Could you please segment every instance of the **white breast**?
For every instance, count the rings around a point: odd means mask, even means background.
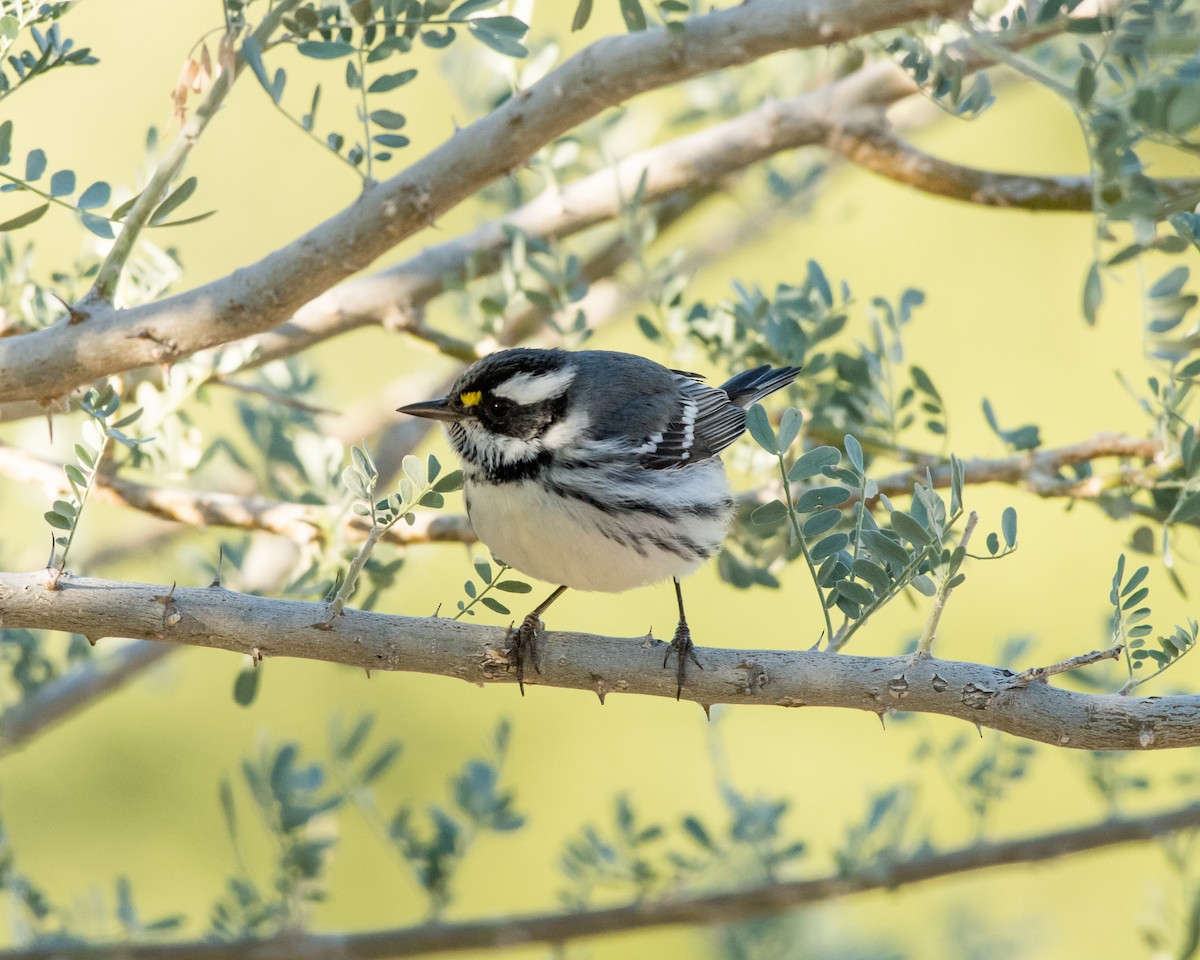
[[[468,512],[477,534],[495,556],[524,574],[552,583],[587,591],[617,592],[670,578],[687,576],[719,548],[730,519],[728,488],[720,462],[716,459],[678,471],[655,471],[654,501],[668,504],[676,491],[680,503],[701,503],[717,506],[703,515],[685,512],[671,519],[619,510],[606,511],[581,499],[560,496],[537,479],[493,485],[467,477],[465,488]]]

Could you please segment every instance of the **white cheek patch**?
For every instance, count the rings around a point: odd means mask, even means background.
[[[508,399],[520,405],[529,405],[538,403],[563,395],[575,377],[576,371],[570,368],[543,374],[522,373],[515,375],[493,389],[494,395]]]
[[[554,450],[565,447],[569,447],[582,438],[590,423],[590,419],[584,410],[576,410],[549,428],[541,437],[541,445],[548,450]]]

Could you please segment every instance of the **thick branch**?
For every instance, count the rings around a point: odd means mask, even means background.
[[[435,924],[354,934],[287,933],[268,939],[219,942],[208,940],[158,944],[82,944],[74,947],[37,945],[0,952],[0,960],[53,960],[57,958],[120,958],[124,960],[277,960],[283,956],[297,960],[375,960],[469,950],[497,949],[536,943],[555,945],[583,937],[618,934],[641,929],[679,925],[707,926],[780,913],[802,906],[875,890],[893,890],[902,886],[992,867],[1042,862],[1063,856],[1125,843],[1151,839],[1200,826],[1200,804],[1135,818],[1115,818],[1088,826],[1012,840],[980,843],[953,851],[923,854],[907,860],[872,864],[855,875],[755,885],[732,891],[662,900],[648,899],[621,906],[577,912],[508,917],[452,924]]]
[[[1090,177],[1073,175],[1043,176],[1003,173],[954,164],[918,150],[898,137],[882,122],[841,125],[831,131],[826,144],[831,150],[858,165],[895,182],[929,193],[974,204],[1046,212],[1089,212],[1095,209],[1094,183]],[[1200,197],[1200,178],[1173,178],[1154,181],[1173,208],[1190,209]]]
[[[220,588],[178,588],[63,576],[57,589],[49,589],[50,575],[40,571],[23,574],[0,573],[0,627],[29,627],[74,632],[90,637],[120,636],[227,649],[249,655],[295,657],[341,663],[369,670],[400,670],[457,677],[472,683],[512,682],[507,657],[508,629],[474,625],[438,618],[401,617],[349,610],[326,629],[316,628],[329,616],[326,605],[239,594]],[[898,711],[940,714],[1033,740],[1079,749],[1138,750],[1200,745],[1200,696],[1144,697],[1082,694],[1041,683],[1018,684],[1012,671],[996,667],[931,658],[850,656],[808,650],[741,650],[706,648],[699,651],[704,669],[690,672],[682,696],[705,706],[717,703],[789,706],[833,706],[885,714]],[[675,673],[662,669],[663,643],[650,637],[625,639],[574,633],[546,633],[542,640],[542,672],[525,682],[592,691],[602,698],[613,691],[671,698],[676,696]],[[806,647],[817,632],[816,624],[810,635],[791,640]]]
[[[637,32],[598,41],[388,181],[370,187],[345,210],[244,270],[158,303],[122,311],[98,308],[84,324],[60,323],[36,333],[0,339],[0,402],[58,396],[79,383],[139,366],[170,361],[202,349],[275,326],[320,293],[358,271],[492,181],[525,163],[538,149],[597,114],[640,93],[706,73],[744,64],[778,51],[828,45],[926,16],[959,14],[968,5],[961,0],[762,0],[690,19],[682,29]]]

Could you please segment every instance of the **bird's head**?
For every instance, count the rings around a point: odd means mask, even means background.
[[[571,415],[567,393],[578,371],[571,354],[562,351],[519,348],[497,352],[478,360],[460,375],[446,396],[401,407],[398,412],[446,422],[452,444],[466,463],[486,466],[518,464],[539,458],[568,439],[574,439],[585,424],[579,421],[582,414]]]

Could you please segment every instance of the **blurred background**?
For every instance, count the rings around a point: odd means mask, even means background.
[[[723,791],[788,803],[783,828],[808,845],[796,875],[823,876],[878,796],[906,784],[918,803],[915,829],[941,848],[969,843],[981,828],[966,782],[980,764],[1025,768],[1025,776],[1001,779],[982,828],[996,839],[1097,820],[1107,808],[1090,780],[1096,761],[1077,752],[1025,745],[945,719],[892,717],[818,709],[715,708],[709,720],[693,704],[545,689],[483,688],[437,677],[362,673],[321,663],[267,661],[258,698],[246,709],[230,696],[242,659],[223,652],[185,648],[108,699],[47,733],[0,763],[0,815],[23,872],[84,917],[102,912],[117,873],[128,876],[144,917],[186,912],[185,931],[197,935],[235,862],[218,803],[217,782],[233,781],[250,859],[265,857],[238,768],[266,742],[297,741],[308,758],[327,756],[329,720],[375,714],[377,735],[403,741],[401,760],[375,785],[381,806],[442,804],[463,760],[483,754],[499,721],[512,723],[505,777],[528,824],[520,832],[482,836],[459,875],[447,920],[553,909],[567,884],[559,865],[564,842],[588,823],[612,832],[615,795],[625,795],[641,821],[674,825],[687,813],[719,826],[730,818]],[[1035,422],[1051,448],[1110,431],[1144,435],[1148,423],[1118,379],[1145,380],[1138,266],[1108,285],[1099,324],[1086,326],[1079,305],[1094,236],[1089,216],[982,209],[921,194],[847,166],[830,170],[811,193],[742,247],[703,265],[687,296],[719,301],[736,280],[748,287],[802,282],[809,258],[855,291],[844,339],[866,339],[866,304],[916,287],[927,296],[906,333],[905,354],[933,377],[948,409],[948,449],[965,458],[1007,454],[980,411],[986,396],[1006,427]],[[764,956],[1150,957],[1142,931],[1176,919],[1187,887],[1152,842],[1040,865],[1000,868],[830,903],[794,914]],[[996,485],[968,488],[967,503],[993,531],[1006,505],[1020,513],[1020,550],[1002,562],[974,564],[943,618],[936,654],[1021,668],[1108,646],[1108,582],[1136,524]],[[35,145],[92,177],[130,186],[143,163],[147,124],[173,138],[170,92],[193,44],[222,23],[216,1],[86,0],[63,23],[101,58],[86,74],[63,70],[3,103],[22,149]],[[256,261],[355,199],[358,178],[281,117],[252,76],[242,79],[187,164],[200,186],[188,212],[217,209],[213,218],[149,238],[178,252],[186,289]],[[1087,173],[1087,155],[1070,108],[1044,91],[997,78],[998,103],[971,123],[947,117],[927,104],[907,105],[914,143],[946,160],[1012,172]],[[821,622],[801,564],[783,570],[780,590],[730,588],[710,565],[684,586],[697,644],[793,649],[811,646]],[[162,541],[160,521],[95,503],[86,517],[70,568],[87,576],[204,585],[228,531],[202,530]],[[356,931],[418,922],[427,906],[404,863],[349,809],[339,819],[327,902],[316,909],[314,929]],[[320,381],[314,397],[332,411],[362,411],[405,376],[435,384],[452,363],[406,336],[371,327],[324,343],[301,358]],[[419,54],[420,77],[395,93],[412,142],[387,169],[397,171],[477,117],[479,94],[454,52]],[[675,611],[671,588],[662,584],[614,597],[568,592],[547,625],[614,635],[669,634]],[[414,546],[377,610],[417,616],[454,606],[481,548]],[[33,570],[45,563],[44,495],[0,476],[0,567]],[[720,957],[729,945],[715,929],[667,929],[576,942],[565,951],[578,957]],[[703,97],[678,88],[636,99],[613,126],[606,148],[614,158],[681,132],[668,119]],[[655,245],[656,256],[718,236],[763,203],[762,176],[745,178]],[[1121,769],[1153,785],[1128,799],[1128,812],[1163,808],[1186,798],[1198,758],[1183,750],[1128,758]],[[615,4],[601,4],[586,32],[569,33],[573,4],[540,4],[532,11],[531,47],[555,42],[562,57],[621,26]],[[925,606],[896,602],[854,640],[851,653],[888,656],[910,649],[925,620]],[[632,321],[637,305],[589,341],[721,376],[688,343],[648,343]],[[42,276],[98,242],[55,211],[31,231]],[[495,216],[495,206],[467,202],[376,264],[394,263]],[[0,425],[3,442],[63,457],[80,425],[78,416],[57,418],[52,448],[42,420]],[[1159,627],[1195,614],[1153,559],[1145,558]],[[336,92],[341,65],[287,61],[292,85],[327,76],[326,117],[354,108]],[[213,388],[193,412],[201,430],[235,430],[234,397]],[[751,86],[814,69],[814,55],[780,55],[745,73]],[[433,327],[467,331],[460,297],[441,297],[426,318]],[[1154,694],[1196,688],[1200,664],[1189,659],[1155,684]],[[745,438],[736,459],[743,487],[770,476]],[[1180,576],[1190,585],[1197,543],[1187,534],[1176,539]],[[1123,668],[1108,663],[1089,671],[1107,690],[1120,686]],[[1197,173],[1164,154],[1155,173]],[[432,435],[423,448],[452,463],[444,438]],[[780,160],[782,165],[824,162],[817,153]],[[928,434],[911,441],[939,454],[944,447]],[[3,198],[0,217],[16,216],[21,203]],[[511,956],[544,956],[549,948],[520,948]],[[219,460],[205,481],[221,484]],[[146,544],[123,555],[115,544]]]

